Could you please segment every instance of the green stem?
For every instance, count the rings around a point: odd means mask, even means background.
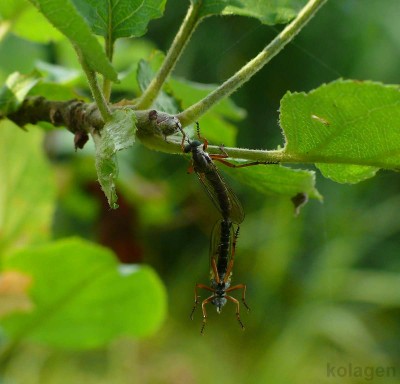
[[[200,116],[207,112],[213,106],[230,95],[246,82],[255,74],[288,44],[310,20],[327,0],[310,0],[293,21],[285,27],[279,35],[274,38],[272,42],[265,47],[260,53],[220,86],[206,97],[177,115],[177,118],[181,121],[182,126],[186,126],[198,120]]]
[[[108,58],[110,62],[112,62],[114,50],[114,40],[110,37],[111,35],[110,36],[111,31],[109,33],[105,39],[105,51]],[[104,97],[107,102],[109,102],[111,94],[111,90],[112,84],[111,80],[103,76],[103,91]]]
[[[86,75],[92,95],[97,105],[101,115],[104,121],[108,121],[111,117],[111,111],[103,94],[101,90],[95,73],[88,65],[85,59],[81,53],[77,49],[79,59],[82,67]]]
[[[272,150],[257,150],[244,148],[224,147],[224,151],[228,154],[230,159],[244,160],[270,163],[289,164],[314,164],[318,163],[325,164],[342,164],[349,165],[368,166],[389,169],[398,169],[398,165],[394,159],[390,164],[386,160],[369,159],[364,159],[344,158],[338,159],[337,156],[324,156],[316,154],[312,155],[304,153],[292,153],[288,152],[284,149]],[[138,135],[138,137],[143,144],[149,148],[166,153],[184,155],[179,141],[165,141],[163,138],[154,136]],[[207,152],[211,154],[221,154],[220,146],[208,145]]]
[[[195,4],[191,4],[183,22],[164,60],[163,64],[155,77],[141,96],[135,105],[135,108],[139,110],[149,108],[156,98],[167,78],[173,69],[196,27],[199,21],[198,12],[201,6],[199,1]]]
[[[85,71],[86,75],[88,79],[89,85],[94,99],[98,107],[104,121],[106,121],[110,120],[111,116],[111,112],[108,105],[103,93],[102,92],[98,83],[98,81],[95,72],[90,69],[86,70]]]
[[[239,159],[264,162],[275,162],[284,163],[309,162],[294,158],[289,155],[285,154],[284,150],[258,150],[239,148],[224,147],[224,151],[233,159]],[[165,140],[160,137],[152,135],[142,135],[139,131],[138,136],[143,145],[149,148],[166,153],[183,155],[182,149],[180,141]],[[221,150],[219,146],[209,145],[207,148],[207,152],[214,154],[220,154]]]
[[[103,83],[103,91],[104,97],[107,102],[110,100],[111,92],[111,80],[105,77],[104,76]]]
[[[279,150],[257,150],[241,148],[224,147],[224,151],[228,154],[231,159],[236,159],[265,162],[294,163],[298,162],[307,163],[308,161],[304,159],[294,158],[286,154],[283,149]],[[138,136],[143,145],[149,148],[166,153],[183,155],[182,149],[180,141],[165,140],[160,137],[152,135],[142,135],[139,131]],[[209,145],[207,148],[207,152],[214,154],[220,154],[221,150],[219,146]]]

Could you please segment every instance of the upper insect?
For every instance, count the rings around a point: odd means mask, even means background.
[[[191,152],[192,156],[192,167],[189,168],[189,173],[195,171],[202,185],[221,215],[224,220],[230,220],[240,225],[244,218],[244,212],[241,204],[236,195],[221,175],[218,170],[213,161],[214,159],[221,160],[219,155],[210,154],[206,151],[207,147],[207,140],[204,139],[203,143],[198,140],[189,141],[183,148],[184,152],[187,153]],[[198,131],[199,139],[201,137]]]

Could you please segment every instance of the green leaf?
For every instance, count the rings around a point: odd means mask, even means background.
[[[38,84],[29,92],[29,96],[41,96],[53,101],[61,101],[65,102],[67,100],[76,99],[78,98],[82,100],[83,99],[82,95],[77,93],[73,87],[69,87],[61,84],[46,82],[43,81]]]
[[[352,300],[361,302],[372,303],[380,306],[399,307],[400,305],[400,277],[398,273],[372,270],[356,270],[349,273],[349,277],[341,285],[343,298],[347,300]]]
[[[12,1],[1,1],[0,4],[0,20],[5,20],[14,19],[26,6],[26,2],[23,0],[14,0]]]
[[[33,5],[37,7],[52,24],[67,37],[74,46],[78,53],[84,57],[91,69],[102,74],[113,81],[117,81],[117,74],[107,57],[103,49],[96,38],[93,34],[83,18],[69,0],[29,0]]]
[[[20,251],[7,259],[4,265],[5,270],[21,272],[31,277],[33,282],[29,293],[35,308],[29,313],[19,313],[3,318],[1,324],[13,341],[26,339],[65,348],[92,348],[102,346],[119,336],[143,337],[154,333],[160,326],[165,316],[166,308],[166,296],[164,288],[158,277],[149,267],[129,265],[119,265],[114,254],[107,249],[79,239],[67,239],[53,243]]]
[[[51,64],[43,61],[37,60],[35,68],[40,72],[45,80],[51,82],[63,84],[76,84],[79,80],[82,75],[80,71],[73,69],[67,68],[63,66]]]
[[[56,189],[54,177],[49,163],[43,151],[42,144],[44,136],[42,131],[33,127],[28,133],[20,129],[9,120],[1,120],[0,125],[0,233],[0,255],[7,250],[27,245],[41,243],[49,238],[55,202]]]
[[[37,84],[41,76],[39,72],[35,71],[28,75],[22,75],[16,71],[8,77],[4,86],[0,90],[0,117],[1,115],[5,116],[17,110],[30,90]]]
[[[38,96],[42,96],[50,100],[61,101],[72,99],[80,99],[90,101],[88,98],[83,98],[82,93],[78,94],[76,90],[82,83],[87,87],[87,83],[81,71],[70,69],[60,66],[47,63],[37,60],[36,63],[36,70],[38,70],[42,76],[41,81],[31,89],[28,95],[31,96],[37,95]]]
[[[30,4],[24,1],[23,5],[24,7],[17,12],[11,19],[11,29],[13,33],[28,40],[41,43],[47,43],[51,41],[58,41],[64,38],[62,34],[48,22],[49,21]]]
[[[187,108],[201,99],[202,99],[217,88],[219,86],[212,84],[203,84],[182,79],[172,78],[168,83],[176,96],[181,100],[183,109]],[[225,98],[211,109],[209,113],[216,113],[231,120],[238,121],[243,119],[246,115],[246,111],[238,106],[229,98]]]
[[[162,89],[154,102],[153,101],[152,107],[160,111],[166,112],[171,114],[175,114],[179,111],[179,107],[177,101],[172,96],[168,94]],[[150,83],[152,79],[155,75],[155,72],[147,61],[141,59],[138,64],[137,75],[137,80],[141,91],[144,91]]]
[[[229,98],[226,98],[216,105],[199,120],[201,132],[209,141],[228,146],[233,146],[236,142],[236,136],[237,130],[235,126],[227,122],[227,120],[240,121],[246,116],[246,111],[238,106]],[[205,97],[218,87],[212,84],[203,84],[182,79],[171,78],[168,83],[172,93],[180,102],[182,109],[187,108]]]
[[[150,41],[142,39],[120,39],[118,42],[118,49],[115,50],[113,57],[113,62],[116,68],[119,69],[119,83],[113,86],[113,91],[121,94],[126,98],[132,98],[138,96],[140,92],[137,80],[138,63],[145,57],[148,57],[153,54],[156,50],[155,46]]]
[[[236,136],[237,130],[235,126],[226,121],[227,119],[237,121],[243,119],[246,115],[246,111],[238,106],[230,99],[226,98],[216,105],[205,115],[200,120],[201,132],[210,142],[214,142],[228,146],[233,146],[236,142]],[[202,84],[172,77],[168,81],[154,102],[152,108],[172,114],[174,114],[190,106],[206,96],[218,87],[212,84]],[[141,90],[146,89],[158,69],[161,65],[164,58],[163,53],[155,52],[149,62],[143,60],[139,61],[137,79]]]
[[[396,169],[400,168],[400,92],[398,86],[390,86],[372,82],[347,81],[339,80],[320,87],[307,94],[303,93],[287,93],[281,101],[281,114],[280,121],[283,129],[286,143],[282,154],[295,162],[315,163],[325,176],[337,182],[344,183],[355,183],[373,176],[379,168]]]
[[[325,164],[317,163],[316,165],[324,176],[336,182],[341,183],[345,183],[354,184],[367,179],[374,177],[379,168],[375,167],[361,166],[354,165],[332,164]]]
[[[237,168],[232,168],[224,167],[223,170],[229,173],[229,175],[241,182],[248,185],[262,193],[268,195],[282,195],[292,198],[301,193],[306,194],[308,197],[323,200],[315,186],[315,173],[312,171],[293,169],[277,165],[270,164],[268,165],[257,165],[249,167]]]
[[[96,168],[100,184],[108,200],[110,207],[114,209],[118,208],[115,182],[118,175],[118,165],[116,153],[121,150],[132,146],[135,140],[136,128],[136,115],[130,108],[123,108],[113,112],[112,117],[105,125],[101,132],[101,136],[95,135],[93,137],[96,148]]]
[[[272,25],[277,24],[286,23],[295,17],[300,10],[307,2],[306,0],[274,0],[276,1],[242,0],[191,0],[192,3],[202,3],[200,13],[202,17],[214,15],[238,15],[256,18],[264,24]]]
[[[76,7],[87,20],[93,32],[106,38],[113,43],[117,38],[127,37],[138,37],[145,34],[150,20],[161,17],[165,6],[166,0],[72,0]]]
[[[220,114],[211,112],[206,114],[199,119],[200,132],[202,136],[206,137],[209,141],[214,143],[218,145],[229,146],[236,146],[236,139],[238,130],[236,126],[230,123],[226,120]]]

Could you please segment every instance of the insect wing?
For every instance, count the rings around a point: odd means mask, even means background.
[[[213,268],[212,270],[212,265],[211,261],[213,258],[218,262],[219,251],[220,247],[221,227],[221,220],[218,220],[215,224],[212,231],[211,236],[209,252],[209,266],[211,277],[211,278],[215,278]]]
[[[225,193],[229,201],[231,208],[230,207],[229,219],[233,222],[239,224],[243,221],[245,216],[243,208],[241,203],[236,195],[224,179],[223,179],[215,165],[213,163],[209,165],[213,167],[213,171],[211,175],[213,182],[203,173],[196,172],[199,179],[213,203],[224,218],[225,212],[221,206],[220,199],[217,193]],[[223,191],[217,192],[215,187],[215,183],[223,187]]]
[[[229,185],[225,183],[225,187],[227,188],[228,194],[230,200],[232,205],[232,209],[231,218],[232,222],[239,224],[243,222],[245,215],[243,207],[237,196],[233,191]]]

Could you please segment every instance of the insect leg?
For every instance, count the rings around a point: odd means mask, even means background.
[[[184,150],[184,143],[186,136],[185,132],[184,131],[180,122],[178,121],[176,124],[176,125],[178,129],[181,133],[182,135],[181,148],[183,152]]]
[[[250,309],[245,300],[246,288],[247,288],[245,284],[240,284],[233,286],[227,289],[226,292],[230,292],[234,290],[237,290],[242,289],[242,301],[247,310],[250,311]]]
[[[220,279],[217,268],[216,261],[215,257],[212,257],[211,260],[211,265],[214,277],[215,280],[218,285],[220,283]]]
[[[265,164],[263,165],[274,164],[278,164],[278,162],[268,161],[256,161],[250,162],[243,164],[236,164],[224,159],[229,158],[229,154],[225,151],[224,146],[219,146],[219,150],[222,152],[219,154],[210,154],[210,157],[214,160],[218,161],[229,167],[234,168],[241,168],[249,166],[258,165]]]
[[[227,295],[226,294],[226,299],[231,301],[232,302],[236,304],[236,316],[239,323],[242,329],[244,330],[245,328],[240,318],[239,309],[240,309],[240,305],[238,300],[231,296]],[[228,293],[228,290],[227,291]]]
[[[212,295],[206,299],[202,302],[202,309],[203,317],[203,321],[200,333],[203,335],[204,330],[206,325],[207,317],[206,308],[205,310],[205,305],[212,301],[214,299],[214,295]]]
[[[198,304],[198,299],[200,296],[197,291],[199,289],[204,289],[213,292],[215,291],[211,288],[203,284],[196,284],[195,287],[195,300],[193,308],[190,315],[190,319],[193,320],[193,315]]]
[[[187,174],[190,174],[194,172],[194,169],[193,164],[189,166],[187,170]]]
[[[207,139],[201,136],[200,131],[200,127],[198,122],[196,122],[196,127],[197,135],[200,141],[203,141],[203,149],[205,152],[208,146],[208,142]]]
[[[259,165],[264,165],[279,164],[279,162],[267,161],[264,162],[260,161],[256,161],[243,164],[234,164],[226,160],[225,161],[226,156],[215,155],[213,154],[209,156],[213,159],[229,167],[234,168],[242,168],[250,166]]]

